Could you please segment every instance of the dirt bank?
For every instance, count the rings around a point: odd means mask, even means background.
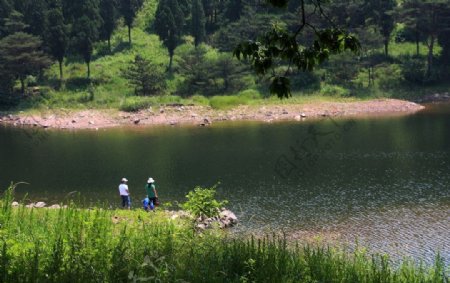
[[[28,114],[24,113],[12,114],[4,114],[0,116],[0,123],[16,126],[25,126],[62,129],[94,129],[124,126],[133,126],[138,127],[154,125],[175,125],[186,124],[206,126],[218,121],[232,121],[245,120],[269,122],[283,120],[302,120],[325,116],[339,117],[344,116],[377,116],[414,113],[425,107],[412,102],[390,99],[375,100],[354,102],[320,102],[301,104],[241,106],[228,110],[215,110],[209,107],[201,106],[179,106],[175,105],[155,107],[133,113],[122,112],[114,110],[85,110],[81,111],[69,110],[56,110],[43,113]]]

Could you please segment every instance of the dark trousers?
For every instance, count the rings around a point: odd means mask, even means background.
[[[122,201],[122,207],[130,207],[131,205],[130,197],[128,196],[121,195]]]

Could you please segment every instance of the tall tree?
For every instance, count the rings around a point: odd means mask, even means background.
[[[61,0],[49,0],[49,9],[47,13],[47,24],[45,32],[45,44],[48,46],[49,52],[59,63],[60,76],[60,80],[63,81],[63,63],[66,53],[68,46],[69,40],[68,33],[69,31],[67,26],[64,21],[64,19]]]
[[[225,12],[225,16],[228,20],[233,22],[239,20],[241,17],[243,13],[244,9],[244,5],[243,0],[229,0],[227,4]]]
[[[206,19],[206,26],[205,24],[207,34],[212,34],[219,26],[219,17],[220,9],[225,10],[224,6],[223,1],[217,0],[202,0],[203,6],[204,11]]]
[[[99,30],[101,26],[102,22],[99,12],[99,2],[96,0],[78,0],[76,6],[77,4],[77,11],[78,15],[75,17],[74,22],[72,28],[73,38],[72,36],[73,42],[72,43],[78,53],[83,56],[83,58],[87,66],[87,76],[89,79],[91,74],[90,65],[91,59],[93,51],[94,43],[98,40],[99,36]]]
[[[24,19],[23,14],[15,10],[14,10],[10,13],[9,17],[4,20],[4,30],[5,34],[10,35],[15,33],[24,31],[28,26],[28,25],[24,23]]]
[[[416,55],[418,56],[420,53],[420,44],[423,36],[421,32],[420,21],[421,8],[421,4],[420,0],[405,0],[402,4],[397,10],[397,15],[398,21],[404,24],[407,30],[413,34],[416,47]]]
[[[46,23],[46,13],[48,8],[46,0],[32,0],[27,3],[24,13],[25,22],[28,26],[26,32],[43,38],[43,34],[45,29]]]
[[[25,80],[26,76],[38,73],[41,70],[50,66],[52,62],[45,53],[41,50],[42,42],[38,37],[21,32],[17,32],[0,40],[0,57],[1,67],[3,70],[19,79],[21,84],[21,93],[25,95]]]
[[[385,53],[387,57],[389,54],[389,47],[390,37],[392,32],[394,28],[394,13],[396,6],[396,0],[365,0],[364,14],[369,15],[369,22],[370,22],[378,27],[380,33],[383,37]]]
[[[131,29],[136,16],[137,12],[143,3],[142,0],[119,0],[120,2],[120,12],[124,19],[125,24],[128,28],[128,32],[129,42],[130,46],[132,44],[131,33]]]
[[[197,47],[200,43],[204,41],[205,37],[205,23],[206,21],[202,3],[201,4],[201,0],[193,0],[192,7],[192,23],[191,32],[195,39],[195,46]]]
[[[5,21],[9,16],[12,10],[13,10],[12,6],[9,2],[8,0],[0,0],[0,38],[1,38],[7,35],[7,31],[5,31]]]
[[[441,57],[443,65],[447,66],[447,68],[450,67],[450,19],[449,17],[446,24],[447,28],[445,31],[441,32],[438,39],[439,43],[442,48]],[[450,72],[447,72],[447,77],[450,76]]]
[[[101,0],[100,3],[100,14],[102,18],[103,22],[102,26],[101,27],[100,35],[101,39],[106,40],[107,40],[108,44],[109,51],[111,51],[111,37],[113,32],[117,25],[117,0]]]
[[[156,32],[168,50],[170,59],[169,64],[168,70],[171,71],[172,67],[173,58],[175,49],[179,45],[181,37],[184,24],[184,15],[179,5],[177,0],[161,0],[158,5],[155,17],[154,26]]]
[[[434,49],[439,35],[448,28],[447,24],[447,20],[450,16],[450,3],[437,0],[427,0],[418,3],[421,12],[419,16],[419,24],[421,33],[425,36],[425,43],[428,49],[427,62],[427,69],[426,76],[430,77],[432,72],[434,60]]]

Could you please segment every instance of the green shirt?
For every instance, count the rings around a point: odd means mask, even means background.
[[[152,182],[152,184],[147,184],[145,187],[146,193],[147,191],[148,198],[154,198],[156,197],[155,192],[155,186]]]

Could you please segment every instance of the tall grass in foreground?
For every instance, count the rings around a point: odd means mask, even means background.
[[[0,282],[221,282],[448,282],[442,261],[438,259],[433,267],[420,266],[407,262],[396,268],[392,267],[385,256],[370,257],[361,251],[350,254],[332,248],[304,246],[291,247],[285,240],[275,238],[257,239],[229,239],[218,230],[197,234],[188,221],[172,220],[163,212],[149,213],[139,210],[133,211],[96,209],[82,209],[72,206],[62,209],[31,209],[20,206],[16,208],[11,208],[12,192],[10,188],[5,194],[0,204]]]

